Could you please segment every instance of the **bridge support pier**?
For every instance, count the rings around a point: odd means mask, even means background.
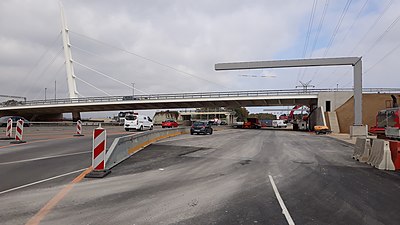
[[[72,112],[72,116],[73,122],[78,122],[76,121],[81,120],[81,117],[80,112]]]

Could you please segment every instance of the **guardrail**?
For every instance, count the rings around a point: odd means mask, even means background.
[[[139,134],[134,134],[117,138],[113,142],[109,149],[106,153],[105,162],[106,160],[106,170],[110,169],[123,161],[147,146],[159,140],[170,137],[179,135],[185,133],[189,130],[186,128],[177,128],[175,129],[155,130]]]
[[[313,89],[301,90],[297,89],[279,90],[266,90],[244,91],[220,92],[187,93],[171,94],[136,95],[134,96],[117,96],[97,97],[75,98],[56,99],[38,100],[15,102],[12,104],[1,104],[0,107],[24,106],[41,105],[56,105],[60,104],[83,103],[92,103],[111,102],[134,101],[160,100],[179,99],[213,98],[230,97],[246,97],[286,95],[294,94],[317,94],[321,92],[334,92],[353,91],[353,88],[335,88],[333,89]],[[363,93],[387,93],[400,92],[400,88],[363,88]]]

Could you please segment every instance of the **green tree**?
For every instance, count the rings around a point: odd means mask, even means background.
[[[236,113],[237,119],[237,121],[244,122],[247,117],[248,117],[249,113],[249,111],[244,107],[238,107],[240,108],[235,108],[232,110]]]

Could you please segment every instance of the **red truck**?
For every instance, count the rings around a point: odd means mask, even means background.
[[[243,128],[256,129],[260,129],[261,127],[261,122],[256,118],[247,118],[247,121],[243,123]]]

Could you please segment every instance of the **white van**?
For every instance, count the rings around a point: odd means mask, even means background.
[[[284,123],[284,120],[273,120],[272,122],[272,126],[275,128],[280,128],[282,127],[286,128],[287,126],[288,125]]]
[[[134,130],[134,129],[139,131],[147,129],[152,130],[153,128],[153,123],[151,118],[150,120],[150,117],[143,115],[133,114],[129,114],[125,116],[124,127],[126,131]]]

